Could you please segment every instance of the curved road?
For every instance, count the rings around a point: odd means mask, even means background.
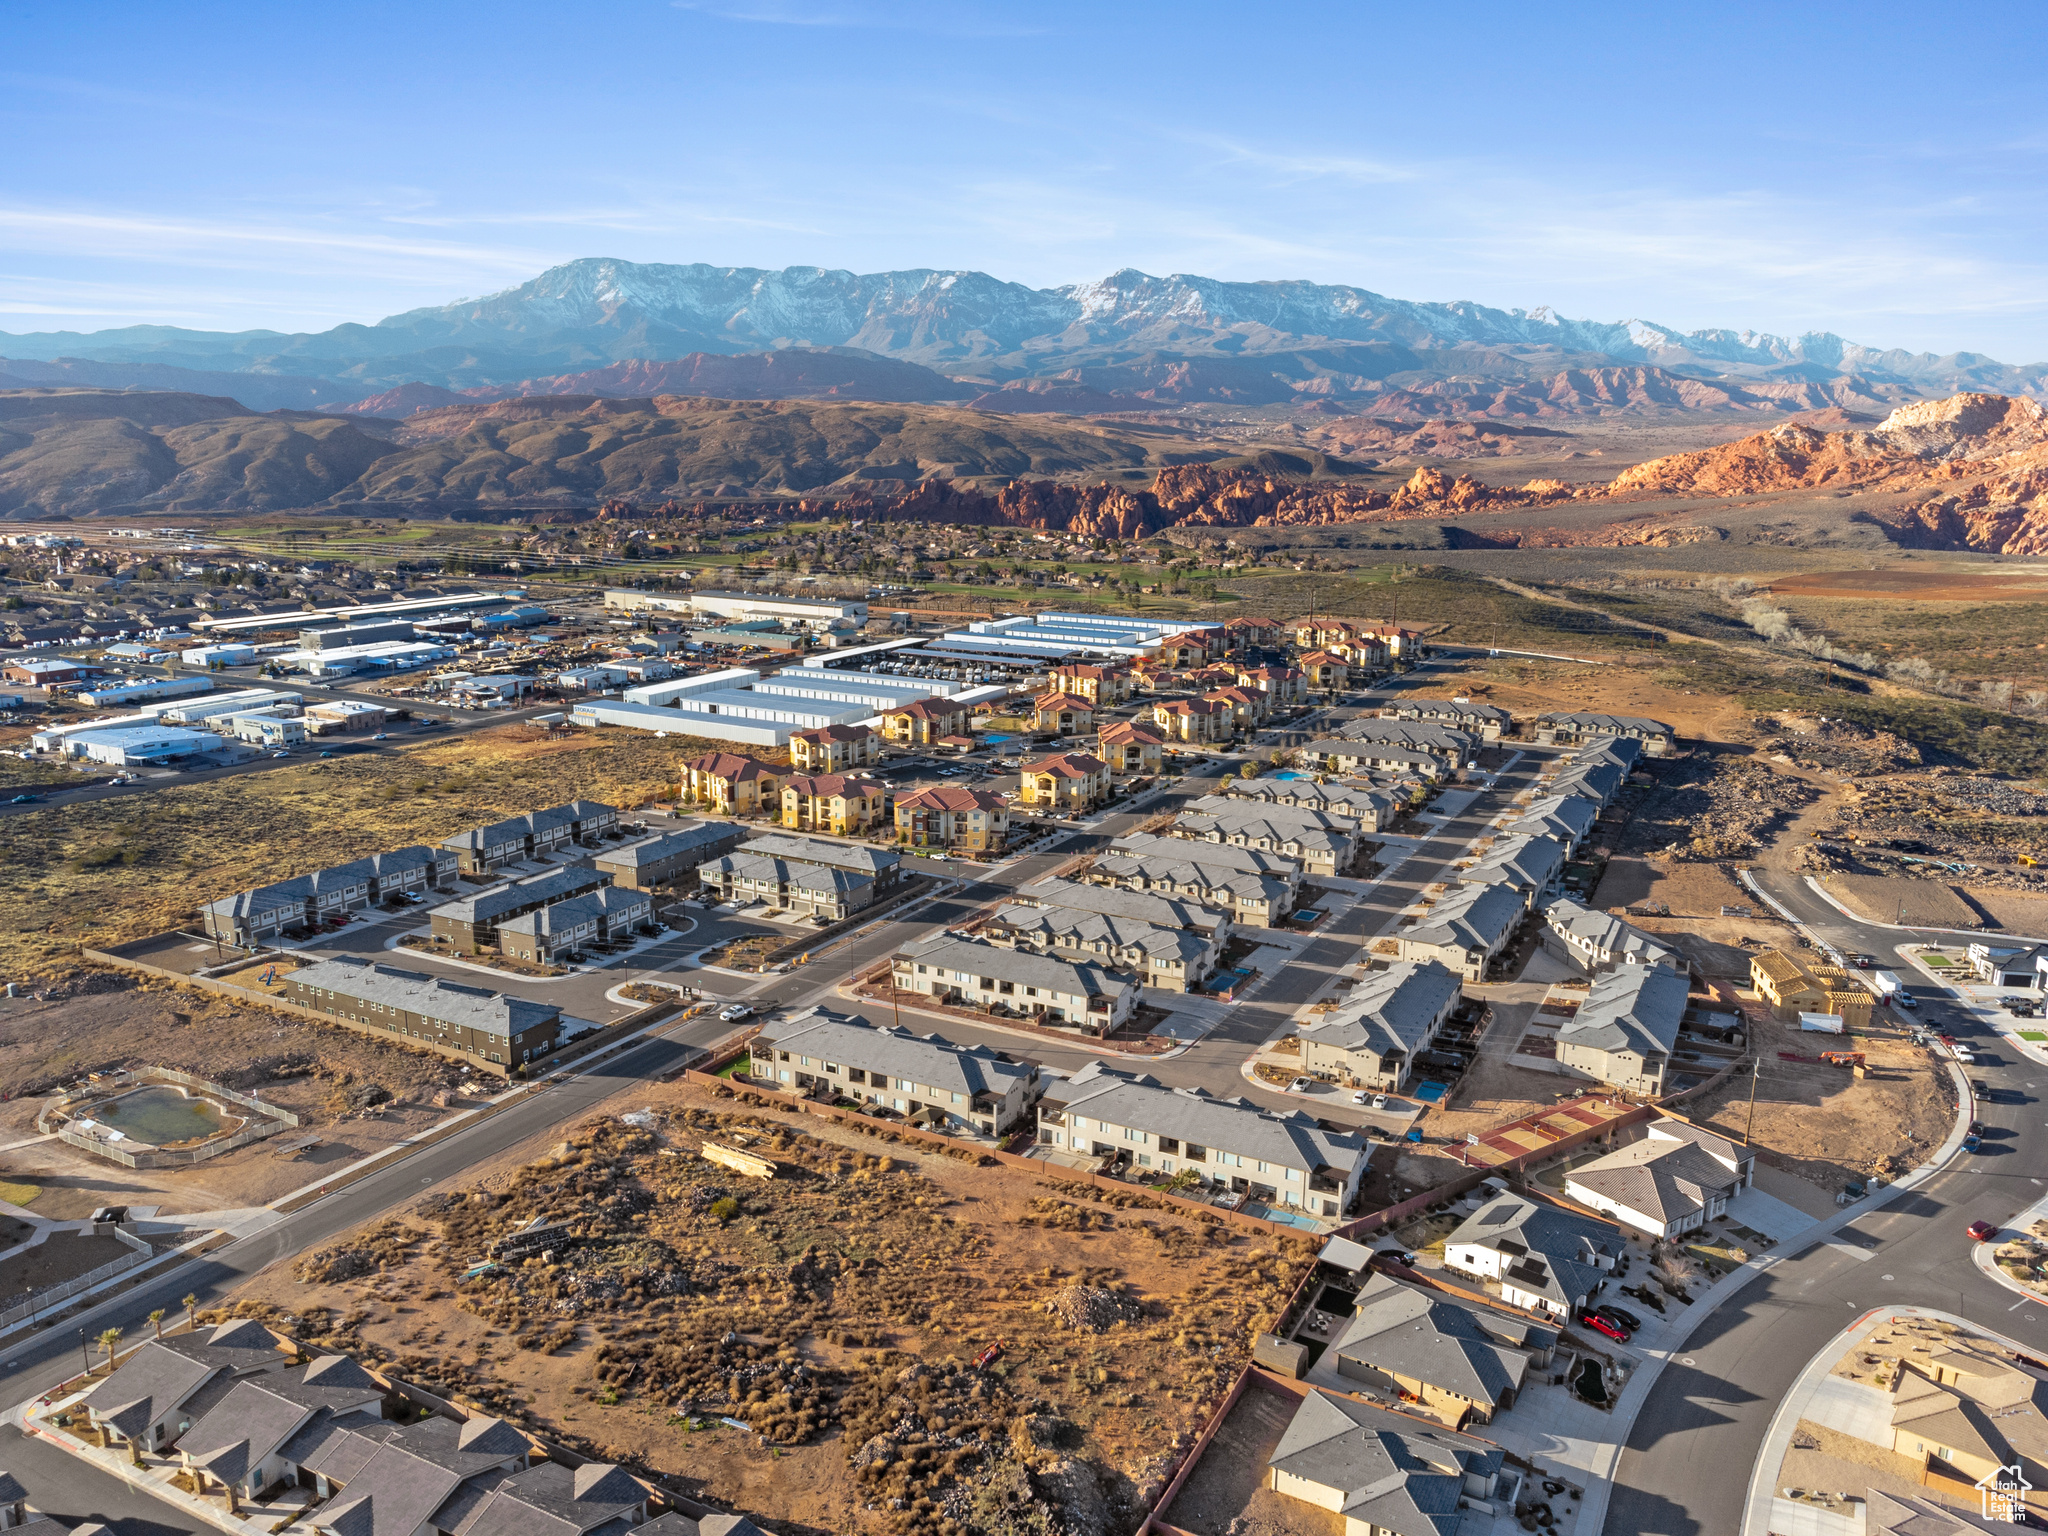
[[[2048,1120],[2048,1069],[2021,1056],[1900,963],[1896,971],[1920,1000],[1918,1017],[1968,1037],[1979,1061],[1966,1075],[1983,1086],[1973,1115],[1986,1126],[1980,1153],[1959,1155],[1946,1168],[1914,1188],[1879,1201],[1832,1237],[1785,1256],[1715,1308],[1668,1364],[1633,1425],[1616,1472],[1604,1530],[1617,1536],[1731,1536],[1742,1529],[1749,1478],[1776,1409],[1810,1359],[1862,1312],[1883,1305],[1916,1305],[1948,1311],[2048,1350],[2048,1306],[2019,1301],[1976,1269],[1964,1228],[1978,1218],[2002,1224],[2048,1192],[2048,1139],[2033,1134]],[[1910,934],[1846,918],[1799,880],[1758,873],[1759,883],[1816,934],[1848,952],[1870,952],[1883,966]]]

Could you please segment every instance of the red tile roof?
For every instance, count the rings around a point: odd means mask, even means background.
[[[880,792],[879,786],[872,780],[857,780],[842,774],[827,774],[812,776],[801,776],[790,779],[784,785],[785,793],[792,790],[800,795],[828,798],[844,795],[853,798],[866,798]]]
[[[790,739],[822,744],[829,742],[857,742],[873,736],[875,732],[869,727],[853,725],[834,725],[795,733]]]
[[[735,781],[748,781],[765,777],[781,777],[784,771],[755,759],[724,752],[713,752],[692,760],[686,766],[692,770]]]
[[[1166,738],[1157,728],[1139,721],[1121,721],[1104,725],[1098,731],[1098,740],[1105,745],[1118,745],[1132,743],[1164,746]]]
[[[1003,809],[1006,803],[999,794],[958,786],[938,786],[917,791],[895,801],[898,809],[929,809],[953,811],[994,811]]]
[[[1079,778],[1101,773],[1107,770],[1108,764],[1090,754],[1074,752],[1053,755],[1024,765],[1022,773],[1045,773],[1060,777]]]

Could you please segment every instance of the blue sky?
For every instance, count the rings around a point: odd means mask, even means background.
[[[864,0],[617,0],[601,8],[532,4],[178,5],[14,3],[0,20],[0,332],[89,329],[151,321],[208,328],[318,329],[497,290],[578,255],[754,266],[967,267],[1046,287],[1120,269],[1355,283],[1396,297],[1553,307],[1574,317],[1837,333],[1871,344],[2048,360],[2043,10],[2023,5],[1380,6],[866,4]]]

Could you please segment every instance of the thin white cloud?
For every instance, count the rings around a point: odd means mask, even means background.
[[[955,3],[942,6],[897,5],[882,9],[829,8],[783,3],[778,0],[746,0],[746,4],[723,0],[669,0],[672,8],[722,21],[746,24],[807,28],[838,28],[914,32],[949,38],[1021,37],[1042,35],[1046,29],[1026,26],[1002,17],[990,18],[973,14],[969,8]]]

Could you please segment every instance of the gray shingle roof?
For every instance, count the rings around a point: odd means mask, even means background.
[[[508,1038],[560,1018],[560,1007],[352,957],[336,957],[290,972],[290,981],[334,992],[338,997],[373,1002],[419,1014],[425,1018]]]
[[[1318,809],[1337,816],[1383,824],[1398,806],[1397,799],[1384,791],[1355,784],[1328,782],[1322,784],[1307,778],[1288,779],[1237,780],[1232,789],[1233,798]]]
[[[757,1051],[781,1050],[834,1064],[882,1071],[891,1077],[924,1084],[936,1090],[1006,1098],[1015,1084],[1030,1082],[1038,1069],[1001,1056],[986,1046],[961,1046],[934,1034],[919,1037],[904,1029],[882,1028],[817,1007],[796,1017],[765,1025],[757,1039]]]
[[[1638,928],[1606,912],[1589,908],[1564,897],[1552,903],[1546,914],[1547,924],[1561,936],[1569,935],[1597,956],[1611,955],[1619,962],[1634,964],[1678,963],[1683,952],[1673,943]]]
[[[901,865],[901,855],[897,851],[798,836],[765,835],[739,845],[738,853],[833,867],[877,879]]]
[[[1302,1401],[1269,1460],[1268,1466],[1337,1493],[1341,1512],[1354,1522],[1407,1536],[1455,1536],[1462,1522],[1460,1503],[1467,1476],[1489,1481],[1500,1473],[1505,1455],[1500,1448],[1404,1415],[1312,1389]]]
[[[1116,882],[1195,889],[1209,899],[1216,893],[1224,893],[1233,901],[1264,902],[1279,912],[1287,909],[1294,883],[1277,875],[1255,873],[1219,864],[1206,856],[1219,845],[1196,845],[1182,840],[1165,840],[1186,851],[1181,856],[1105,857],[1097,861],[1091,872]]]
[[[1352,839],[1358,835],[1358,819],[1354,816],[1313,806],[1295,806],[1276,803],[1261,804],[1238,795],[1216,796],[1198,797],[1183,807],[1184,815],[1204,816],[1225,822],[1257,818],[1279,826],[1294,826],[1336,833]]]
[[[1530,1363],[1529,1353],[1493,1338],[1472,1311],[1436,1294],[1401,1284],[1384,1275],[1374,1275],[1357,1297],[1354,1314],[1331,1350],[1339,1360],[1353,1360],[1391,1375],[1427,1383],[1474,1402],[1496,1404],[1506,1392],[1519,1391]]]
[[[1305,858],[1313,852],[1344,862],[1357,845],[1355,829],[1339,832],[1282,820],[1259,811],[1239,812],[1230,816],[1182,815],[1175,824],[1174,833],[1185,840],[1256,849],[1295,859]]]
[[[896,958],[945,972],[957,972],[1037,987],[1040,991],[1069,996],[1118,996],[1133,985],[1128,978],[1088,962],[1075,962],[1022,950],[1012,950],[988,944],[940,936],[907,944],[896,952]]]
[[[217,1375],[229,1379],[269,1368],[285,1359],[270,1331],[252,1320],[239,1320],[210,1329],[150,1340],[82,1398],[82,1404],[129,1434],[131,1423],[138,1430],[182,1403],[190,1403]]]
[[[1540,1295],[1562,1307],[1574,1306],[1604,1279],[1602,1268],[1592,1261],[1596,1255],[1613,1258],[1623,1250],[1625,1239],[1613,1225],[1509,1193],[1491,1197],[1445,1239],[1446,1249],[1469,1244],[1502,1254],[1509,1264],[1505,1280],[1523,1292]]]
[[[874,884],[874,877],[854,870],[815,863],[747,853],[748,844],[737,853],[729,854],[700,866],[700,870],[718,875],[730,875],[758,882],[771,882],[797,891],[846,895],[867,889]]]
[[[1491,722],[1505,729],[1513,722],[1510,711],[1498,706],[1440,698],[1416,698],[1403,695],[1386,707],[1394,716],[1471,722],[1477,724]]]
[[[649,1497],[649,1489],[616,1466],[593,1462],[574,1469],[548,1461],[498,1481],[456,1529],[455,1536],[576,1536],[640,1511]]]
[[[1326,1166],[1345,1178],[1369,1150],[1362,1135],[1324,1131],[1311,1116],[1298,1110],[1283,1114],[1262,1108],[1241,1097],[1218,1099],[1199,1089],[1168,1089],[1147,1075],[1127,1073],[1092,1060],[1046,1095],[1074,1114],[1235,1153],[1248,1158],[1314,1171]]]
[[[544,834],[580,823],[601,823],[616,820],[616,808],[597,802],[578,800],[560,806],[524,814],[457,834],[443,841],[444,847],[482,852],[493,846]]]
[[[1015,891],[1010,905],[1040,909],[1099,914],[1164,927],[1173,927],[1206,934],[1231,926],[1233,920],[1227,911],[1202,905],[1189,899],[1127,890],[1047,877],[1033,882]]]
[[[746,835],[744,830],[729,823],[703,823],[668,832],[607,851],[598,857],[598,863],[636,869],[699,852],[708,857],[729,852],[738,846]]]
[[[1581,796],[1566,793],[1540,798],[1520,814],[1520,818],[1505,829],[1511,834],[1548,835],[1576,843],[1598,820],[1599,806],[1595,801]]]
[[[1489,884],[1460,884],[1435,904],[1413,928],[1398,933],[1397,937],[1407,942],[1488,951],[1495,950],[1519,922],[1525,910],[1521,897],[1504,886]]]
[[[1320,1023],[1302,1027],[1303,1038],[1325,1046],[1383,1056],[1396,1050],[1412,1058],[1430,1036],[1432,1025],[1461,992],[1461,978],[1434,960],[1424,963],[1400,962],[1382,971],[1368,972],[1342,1003]]]
[[[1558,1030],[1558,1043],[1612,1052],[1628,1050],[1669,1056],[1675,1045],[1687,1004],[1689,984],[1685,976],[1665,965],[1624,967],[1595,978],[1576,1014]]]
[[[1160,960],[1176,959],[1185,964],[1193,964],[1210,949],[1211,939],[1178,927],[1165,927],[1132,919],[1062,908],[1041,908],[1007,904],[997,910],[990,922],[1036,943],[1109,955],[1114,963],[1136,963],[1133,957],[1141,955]]]
[[[646,893],[619,887],[605,886],[576,897],[509,919],[497,925],[500,931],[534,935],[572,930],[583,923],[606,919],[615,923],[627,919],[636,911],[652,914],[652,899]]]
[[[1294,861],[1283,856],[1254,849],[1239,848],[1218,844],[1203,849],[1199,855],[1201,862],[1220,868],[1271,875],[1286,879],[1299,879],[1300,869]],[[1115,838],[1110,845],[1110,853],[1137,858],[1156,856],[1171,858],[1190,858],[1185,840],[1141,833]]]
[[[609,884],[611,877],[586,867],[570,866],[486,890],[433,908],[429,915],[456,922],[489,923],[516,909],[548,904]]]
[[[1366,717],[1351,721],[1341,728],[1339,735],[1349,740],[1381,743],[1423,751],[1442,756],[1455,756],[1460,762],[1469,760],[1479,745],[1477,738],[1470,733],[1436,722]]]
[[[1562,870],[1567,857],[1564,845],[1553,838],[1524,834],[1513,834],[1501,839],[1472,867],[1458,872],[1457,879],[1463,883],[1504,884],[1524,893],[1539,891]]]
[[[1618,762],[1605,758],[1569,763],[1552,779],[1550,787],[1554,793],[1574,793],[1597,800],[1603,805],[1609,802],[1626,777],[1626,769]]]
[[[1644,717],[1631,717],[1597,713],[1551,712],[1538,716],[1538,727],[1565,725],[1585,733],[1623,735],[1645,734],[1668,736],[1673,734],[1673,728],[1668,724]]]

